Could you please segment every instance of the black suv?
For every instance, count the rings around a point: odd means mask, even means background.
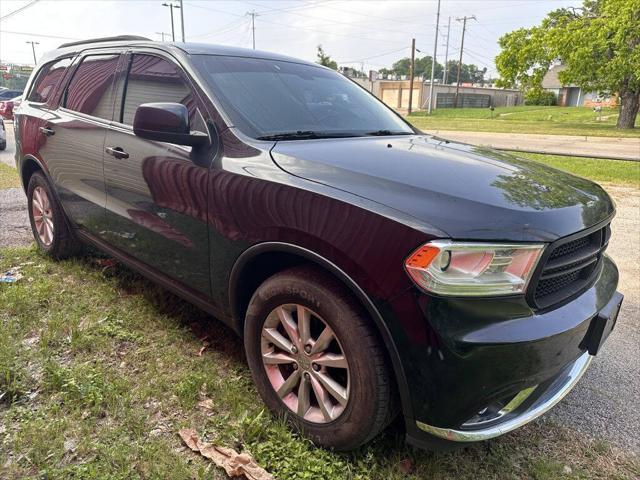
[[[31,78],[16,117],[16,161],[27,195],[32,229],[39,248],[57,259],[77,252],[81,242],[90,243],[219,318],[244,338],[247,357],[258,391],[271,410],[290,419],[318,445],[348,450],[370,440],[401,411],[409,441],[422,447],[439,447],[492,438],[516,428],[546,412],[575,385],[612,329],[623,297],[616,290],[618,270],[605,253],[615,206],[602,188],[592,182],[502,153],[452,142],[420,133],[364,89],[328,68],[275,54],[207,45],[158,43],[137,37],[121,37],[66,44],[46,56]]]

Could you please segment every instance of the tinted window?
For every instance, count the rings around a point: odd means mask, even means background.
[[[414,133],[405,123],[373,96],[337,72],[316,66],[273,60],[219,56],[197,55],[193,58],[234,124],[250,135],[256,137],[272,134],[308,130],[330,134],[361,135],[382,130],[401,133]]]
[[[145,103],[164,102],[180,103],[188,107],[191,124],[195,122],[196,101],[188,82],[181,70],[173,63],[160,57],[148,55],[135,54],[130,65],[123,106],[122,123],[132,125],[136,110],[138,106]]]
[[[55,90],[56,87],[71,62],[71,58],[65,58],[44,65],[38,73],[27,99],[34,102],[43,103],[47,102]]]
[[[114,78],[119,56],[115,55],[96,55],[85,57],[77,68],[67,90],[65,102],[65,107],[71,110],[101,118],[111,120],[113,107]]]

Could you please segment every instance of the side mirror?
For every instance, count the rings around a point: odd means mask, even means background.
[[[135,135],[146,139],[183,145],[194,146],[202,145],[208,143],[208,137],[205,133],[197,132],[191,132],[190,127],[188,110],[185,106],[179,103],[147,103],[139,106],[136,111],[134,117],[133,128]]]

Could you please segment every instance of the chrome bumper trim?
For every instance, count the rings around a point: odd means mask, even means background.
[[[436,427],[417,421],[417,427],[434,436],[457,442],[472,442],[485,440],[499,436],[518,428],[544,414],[554,406],[570,392],[586,371],[593,357],[585,353],[577,359],[567,372],[561,375],[529,408],[518,415],[492,426],[482,429],[459,430]]]

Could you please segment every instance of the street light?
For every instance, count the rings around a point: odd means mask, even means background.
[[[175,42],[174,20],[173,13],[173,8],[178,9],[182,8],[178,5],[177,5],[170,3],[162,3],[162,6],[169,7],[170,9],[171,23],[171,27],[172,41]]]
[[[31,44],[32,48],[32,49],[34,64],[35,66],[37,63],[37,62],[35,50],[35,45],[38,44],[39,46],[39,42],[33,41],[26,41],[26,43]]]

